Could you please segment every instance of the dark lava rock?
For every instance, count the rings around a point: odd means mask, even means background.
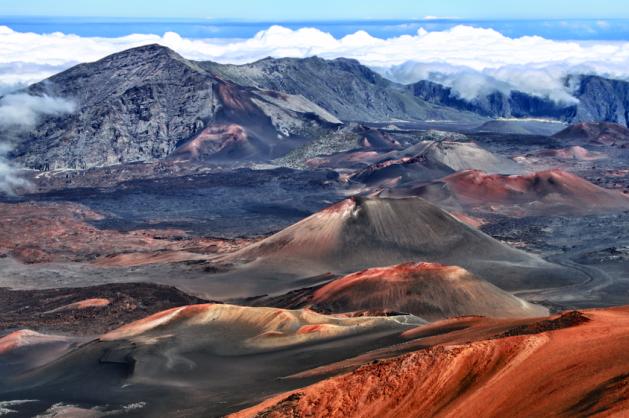
[[[147,283],[119,283],[77,288],[63,288],[39,290],[12,290],[0,287],[0,334],[6,334],[18,329],[29,329],[37,331],[90,336],[101,334],[127,323],[173,307],[209,302],[184,293],[173,287]],[[67,306],[90,299],[107,299],[108,305],[77,308]]]
[[[571,311],[560,314],[560,316],[554,319],[543,320],[535,323],[518,326],[506,331],[498,336],[497,338],[521,335],[535,334],[575,326],[590,321],[588,317],[581,312],[577,311]]]

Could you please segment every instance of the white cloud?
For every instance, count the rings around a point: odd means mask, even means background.
[[[429,32],[420,27],[415,34],[381,39],[362,31],[337,39],[331,35],[314,28],[289,29],[281,26],[273,26],[248,39],[188,39],[170,31],[162,35],[135,34],[116,38],[81,37],[76,35],[57,33],[46,34],[22,33],[0,26],[0,94],[24,83],[34,82],[80,62],[94,61],[117,51],[150,43],[159,43],[175,50],[187,58],[232,63],[251,62],[268,56],[281,57],[303,57],[317,55],[325,58],[350,57],[376,68],[398,81],[411,82],[421,79],[429,71],[450,85],[462,97],[466,98],[493,88],[514,88],[564,101],[570,101],[570,95],[561,82],[561,77],[570,72],[596,73],[619,78],[629,78],[629,42],[574,42],[549,40],[538,36],[510,38],[494,30],[460,25],[447,30]],[[438,75],[436,68],[441,68],[443,74]]]
[[[15,189],[28,187],[30,183],[19,176],[19,172],[6,158],[6,154],[1,154],[7,151],[3,151],[0,143],[0,193],[11,195],[15,194]]]
[[[34,96],[27,94],[22,93],[7,95],[0,100],[0,126],[3,130],[22,131],[33,129],[41,116],[50,115],[60,115],[73,112],[75,108],[75,103],[65,99],[47,96]]]
[[[439,16],[431,15],[427,15],[423,17],[423,20],[451,20],[458,19],[457,17],[453,16]]]
[[[14,146],[20,134],[35,127],[42,116],[49,115],[60,115],[73,112],[75,108],[75,104],[69,100],[47,96],[33,96],[22,93],[17,94],[10,94],[0,99],[0,193],[12,194],[17,187],[25,187],[29,184],[23,179],[19,177],[19,170],[8,160],[7,156]]]
[[[570,93],[570,89],[563,84],[564,77],[570,73],[572,69],[567,69],[560,65],[549,65],[541,67],[533,65],[507,65],[496,68],[489,68],[482,70],[475,70],[465,66],[455,65],[444,63],[424,63],[412,61],[387,68],[377,68],[384,76],[402,83],[410,83],[420,80],[430,80],[451,87],[455,95],[468,101],[480,96],[485,96],[497,90],[506,94],[513,90],[518,90],[542,97],[547,97],[557,102],[564,103],[573,103],[577,100]],[[588,73],[593,72],[589,69],[581,68],[575,71]]]

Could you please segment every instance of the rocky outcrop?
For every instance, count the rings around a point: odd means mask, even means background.
[[[512,91],[509,95],[497,90],[485,96],[480,96],[470,101],[461,98],[449,87],[426,80],[422,80],[407,87],[412,94],[431,103],[452,107],[458,109],[477,113],[484,116],[506,118],[510,117],[521,118],[540,117],[567,120],[574,116],[575,110],[574,106],[568,106],[556,103],[549,99],[534,96],[518,91]]]
[[[585,75],[581,76],[572,76],[568,78],[567,83],[575,86],[574,95],[579,101],[574,118],[568,120],[571,122],[611,122],[620,124],[625,126],[629,126],[629,82],[621,80],[616,80],[590,75]]]
[[[571,75],[566,78],[565,82],[578,102],[574,103],[559,103],[545,97],[540,97],[519,91],[513,91],[506,93],[495,91],[485,96],[481,96],[471,100],[466,100],[459,97],[453,92],[451,88],[440,84],[425,80],[410,85],[406,88],[418,98],[434,104],[477,113],[484,116],[507,118],[547,118],[560,120],[572,123],[577,122],[588,122],[595,121],[616,123],[627,126],[629,122],[629,82],[621,80],[615,80],[593,75]]]
[[[84,287],[29,290],[18,290],[0,289],[0,329],[28,329],[48,332],[52,331],[66,335],[94,336],[117,328],[122,324],[137,320],[160,311],[183,305],[208,302],[207,300],[186,294],[173,287],[148,283],[118,283]]]

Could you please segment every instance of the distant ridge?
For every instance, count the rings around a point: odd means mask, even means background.
[[[507,93],[497,91],[469,100],[462,99],[449,87],[440,84],[425,80],[410,85],[406,88],[418,98],[437,105],[446,106],[492,118],[547,118],[559,120],[571,123],[580,122],[608,122],[617,123],[625,126],[629,126],[629,82],[622,80],[616,80],[594,75],[580,75],[574,74],[567,77],[564,81],[566,86],[570,86],[571,92],[576,99],[575,103],[559,103],[544,97],[540,97],[515,90]]]
[[[250,64],[238,65],[229,65],[207,62],[198,64],[212,73],[242,85],[279,91],[291,94],[300,94],[345,121],[366,121],[375,122],[396,120],[481,120],[477,115],[431,103],[408,94],[403,85],[392,82],[353,59],[341,58],[329,60],[316,57],[306,58],[267,58]]]
[[[424,81],[407,86],[390,81],[355,60],[342,58],[327,60],[320,58],[269,58],[245,65],[228,65],[187,60],[168,48],[154,44],[119,52],[92,63],[80,64],[29,87],[24,92],[35,95],[50,95],[73,101],[78,108],[73,114],[47,116],[29,133],[22,135],[10,157],[26,167],[40,170],[79,169],[158,160],[166,158],[211,160],[223,163],[244,162],[271,162],[332,132],[344,123],[354,121],[369,123],[424,122],[483,124],[488,117],[549,118],[570,122],[603,121],[626,125],[629,112],[629,83],[595,76],[570,76],[568,82],[577,86],[574,94],[580,103],[565,105],[519,92],[496,93],[467,102],[457,98],[447,87]],[[603,95],[610,100],[598,100]]]

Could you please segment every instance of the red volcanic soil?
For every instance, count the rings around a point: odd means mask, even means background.
[[[221,82],[216,85],[216,92],[220,100],[229,111],[244,115],[249,114],[253,115],[261,112],[253,103],[249,94],[245,93],[245,90],[232,83],[226,82]]]
[[[295,374],[290,377],[299,378],[326,377],[355,369],[355,368],[373,361],[396,357],[402,354],[435,346],[468,344],[473,341],[488,340],[510,336],[540,333],[576,325],[590,320],[580,312],[574,310],[549,317],[507,318],[494,318],[479,316],[467,316],[455,317],[433,322],[404,331],[401,335],[407,342],[379,349],[348,359]]]
[[[554,208],[565,211],[588,212],[629,209],[629,198],[619,193],[599,187],[577,176],[561,170],[553,170],[543,171],[526,175],[508,175],[488,174],[475,170],[468,170],[451,175],[440,180],[446,184],[461,204],[468,207],[495,205],[511,206],[520,205],[521,210],[544,210]]]
[[[5,330],[25,328],[40,331],[52,331],[76,335],[96,335],[110,330],[123,324],[172,307],[207,302],[202,299],[185,294],[173,287],[146,283],[123,283],[77,288],[67,288],[36,290],[12,290],[0,288],[0,335]]]
[[[205,156],[210,156],[222,152],[228,152],[239,147],[245,147],[248,141],[248,137],[244,128],[236,124],[222,124],[209,126],[202,131],[193,139],[177,149],[174,155],[176,157],[184,157],[188,159],[198,159]]]
[[[326,312],[348,312],[368,310],[375,311],[395,311],[413,314],[427,320],[443,319],[447,317],[465,315],[481,315],[497,317],[512,317],[543,316],[549,314],[546,308],[530,304],[510,294],[456,266],[447,266],[435,263],[406,263],[393,266],[372,268],[348,275],[333,281],[315,290],[310,301],[311,305],[316,309]]]
[[[580,146],[576,145],[567,148],[548,150],[544,150],[536,155],[542,156],[555,157],[553,158],[587,161],[602,159],[607,157],[603,153],[590,151]]]
[[[239,417],[325,416],[332,417],[424,417],[431,416],[450,417],[473,416],[493,417],[582,416],[623,416],[629,407],[629,358],[626,351],[629,341],[629,307],[623,307],[568,314],[554,319],[562,323],[548,321],[532,331],[485,339],[482,319],[467,321],[467,343],[438,343],[428,348],[386,360],[374,361],[348,373],[333,377],[302,389],[277,396],[256,406],[233,415]],[[436,335],[435,340],[446,338]],[[419,329],[437,326],[433,324]],[[479,329],[475,339],[474,330]]]
[[[209,254],[216,254],[234,251],[249,241],[197,238],[189,238],[184,231],[174,230],[139,230],[123,233],[113,230],[98,229],[88,222],[102,219],[101,215],[81,205],[69,203],[24,203],[14,204],[0,203],[0,256],[12,256],[23,262],[32,263],[59,261],[93,261],[105,265],[135,265],[203,258]]]
[[[63,337],[42,334],[34,331],[24,329],[13,332],[0,338],[0,355],[4,355],[13,351],[19,348],[29,346],[62,340],[63,340]]]
[[[369,148],[387,148],[396,147],[400,145],[398,141],[392,136],[386,132],[379,129],[372,128],[361,125],[355,129],[355,133],[359,136],[359,143],[362,147]]]
[[[371,150],[358,150],[360,151],[355,151],[339,153],[328,156],[322,156],[309,159],[305,161],[306,166],[313,168],[355,168],[368,165],[374,163],[380,156],[379,152]]]
[[[479,228],[487,223],[484,219],[475,217],[459,212],[453,211],[449,211],[450,214],[458,220],[463,223],[474,228]]]
[[[555,138],[585,144],[588,143],[604,145],[626,146],[629,141],[629,129],[621,125],[607,122],[592,122],[588,123],[581,123],[572,125],[552,136]]]
[[[106,306],[112,302],[108,299],[104,298],[90,298],[68,304],[52,310],[48,313],[71,310],[75,310],[93,308],[98,308]]]

